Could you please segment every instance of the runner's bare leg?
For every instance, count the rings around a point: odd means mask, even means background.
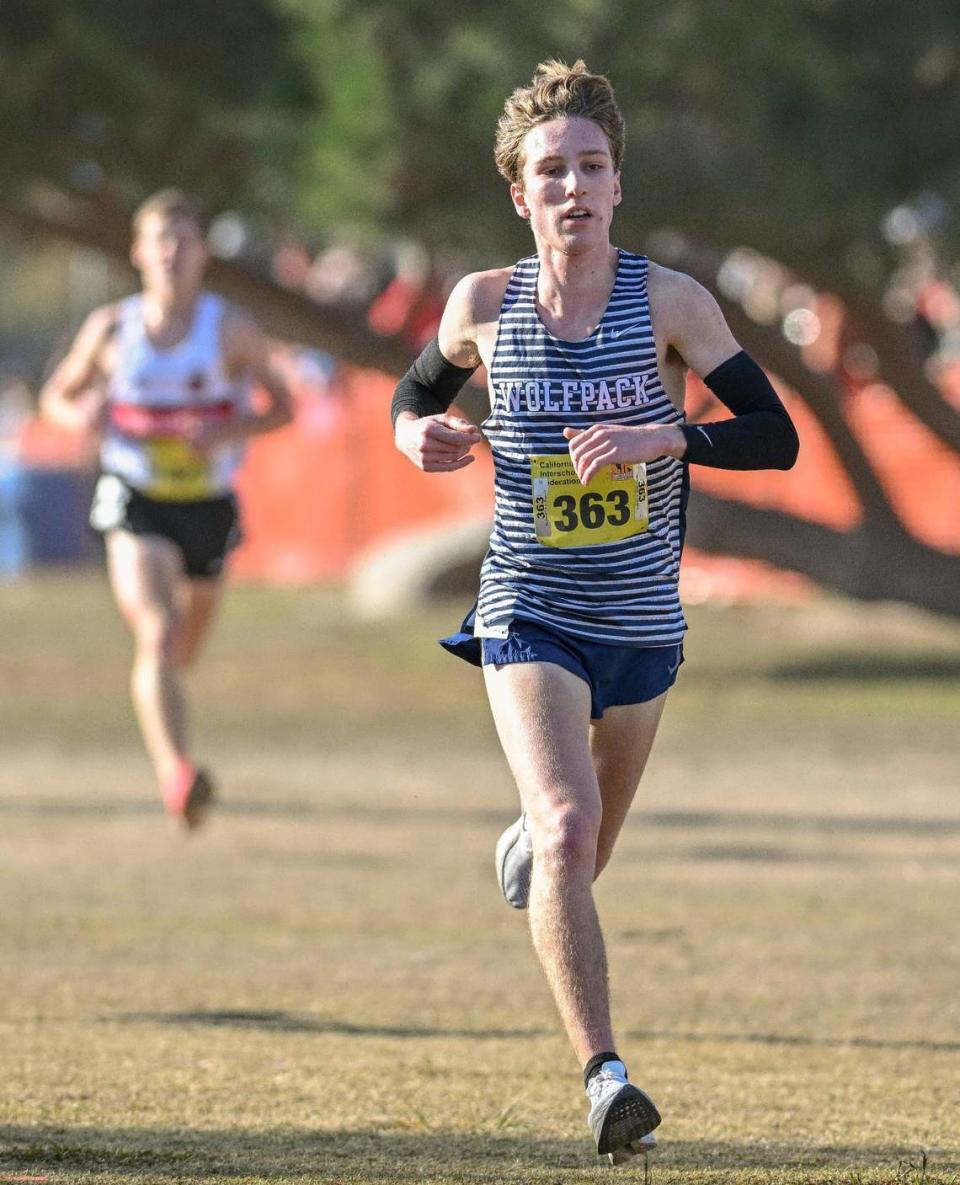
[[[601,823],[601,798],[589,744],[590,693],[584,681],[553,663],[521,663],[483,669],[496,727],[528,817],[535,853],[529,910],[532,939],[566,1030],[581,1065],[599,1050],[613,1049],[605,950],[591,889],[597,856],[597,844]]]
[[[615,844],[634,798],[654,742],[668,693],[664,693],[655,699],[643,703],[607,708],[602,718],[591,723],[590,744],[602,801],[602,819],[599,833],[595,877],[599,876],[611,857]]]
[[[161,787],[169,783],[186,757],[187,743],[186,707],[183,690],[173,662],[180,620],[176,592],[182,576],[182,562],[179,550],[169,540],[156,536],[138,536],[129,531],[115,530],[108,533],[106,540],[109,578],[116,602],[134,636],[135,652],[131,680],[131,692],[142,735]]]

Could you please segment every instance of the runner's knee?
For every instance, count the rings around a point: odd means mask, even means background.
[[[176,632],[169,651],[168,660],[171,666],[178,671],[187,671],[193,666],[199,654],[202,642],[202,638],[196,636],[188,638],[181,628]]]
[[[584,864],[592,868],[596,864],[597,845],[601,816],[601,810],[599,802],[589,804],[565,802],[557,805],[531,819],[531,824],[537,861],[543,864],[551,864],[558,867],[567,867]]]
[[[171,647],[168,657],[169,665],[178,672],[184,672],[190,669],[194,662],[196,656],[194,652],[189,651],[185,645],[178,641],[174,641]]]
[[[171,664],[175,662],[177,631],[178,622],[174,613],[150,612],[140,612],[133,623],[136,651],[138,661],[152,661]]]

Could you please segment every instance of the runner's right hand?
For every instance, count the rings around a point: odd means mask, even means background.
[[[479,429],[469,421],[462,417],[446,413],[419,418],[408,412],[403,412],[398,416],[395,427],[395,445],[412,463],[425,472],[450,472],[471,464],[475,459],[470,450],[483,438]]]

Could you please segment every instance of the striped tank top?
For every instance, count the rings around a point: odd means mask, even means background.
[[[540,261],[533,255],[516,264],[503,299],[489,378],[491,413],[481,426],[492,450],[495,469],[495,519],[488,552],[483,563],[474,632],[477,637],[505,637],[513,618],[529,619],[594,642],[645,647],[673,645],[682,640],[685,624],[677,590],[688,486],[686,466],[669,456],[650,463],[632,487],[646,493],[645,527],[627,537],[579,546],[546,546],[542,537],[552,524],[538,521],[536,472],[558,471],[570,457],[564,427],[586,428],[598,421],[626,425],[681,424],[685,418],[665,393],[659,377],[647,289],[648,259],[620,250],[615,284],[599,326],[588,338],[574,343],[556,338],[542,324],[535,303]],[[567,485],[563,513],[554,525],[566,529],[580,517],[591,525],[604,514],[603,497],[626,497],[618,492],[582,495],[583,487]],[[568,537],[589,540],[589,531]]]

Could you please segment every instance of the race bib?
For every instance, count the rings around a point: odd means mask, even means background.
[[[536,539],[544,545],[556,547],[583,547],[620,540],[645,531],[649,522],[646,465],[642,463],[607,465],[586,487],[581,484],[568,454],[531,456],[534,531]]]
[[[161,500],[189,501],[206,499],[211,496],[211,468],[209,458],[183,441],[172,438],[160,438],[144,442],[150,467],[149,486],[143,491],[150,497]]]

